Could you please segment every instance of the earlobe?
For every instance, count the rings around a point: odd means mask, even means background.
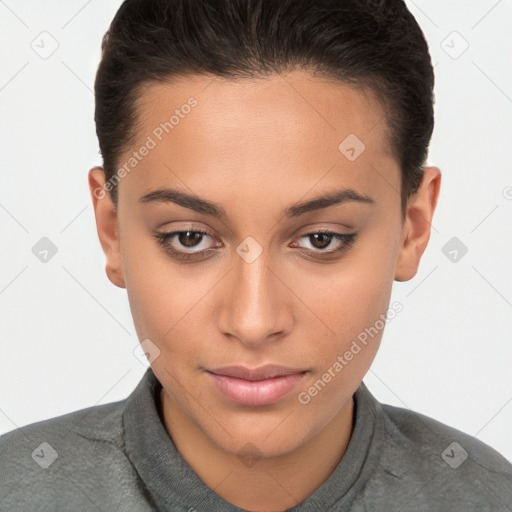
[[[416,275],[421,258],[427,246],[430,237],[432,220],[439,196],[441,177],[441,171],[436,167],[425,167],[422,182],[416,193],[409,199],[401,237],[401,243],[394,280],[399,281],[406,281],[411,279]]]
[[[105,187],[105,174],[103,168],[98,166],[90,169],[88,176],[89,187],[94,209],[96,222],[97,231],[101,246],[106,257],[106,273],[110,281],[115,285],[121,288],[126,288],[122,266],[120,247],[117,212],[109,194]]]

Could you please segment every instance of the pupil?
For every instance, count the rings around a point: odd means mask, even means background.
[[[311,235],[316,238],[315,239],[317,242],[319,237],[321,240],[322,236],[326,242],[318,248],[324,248],[328,246],[330,242],[331,235],[326,234],[322,233],[318,233]],[[319,241],[322,242],[322,240]]]
[[[180,244],[181,242],[183,246],[190,247],[194,247],[194,243],[193,243],[196,239],[200,239],[202,235],[201,233],[188,231],[186,232],[180,233],[179,238]],[[184,236],[185,240],[183,242],[183,238]]]

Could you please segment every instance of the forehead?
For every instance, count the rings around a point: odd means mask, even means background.
[[[207,75],[192,75],[177,78],[165,83],[148,83],[142,87],[136,105],[136,111],[145,131],[163,120],[168,120],[175,110],[179,111],[191,96],[199,104],[193,110],[194,126],[203,132],[210,131],[210,136],[236,133],[235,140],[240,140],[251,131],[256,142],[256,131],[262,138],[265,134],[279,131],[284,125],[287,129],[281,136],[305,135],[310,138],[316,133],[336,133],[336,137],[341,137],[344,130],[351,130],[371,142],[376,142],[385,127],[384,109],[371,90],[313,76],[305,71],[294,71],[283,75],[272,75],[266,78],[230,79]],[[388,151],[386,141],[382,140],[381,150]],[[379,124],[381,130],[372,130]]]
[[[367,192],[379,185],[375,172],[385,166],[396,166],[389,145],[384,110],[371,91],[316,77],[303,70],[266,78],[233,80],[207,75],[181,77],[165,83],[150,83],[143,88],[136,103],[137,120],[135,144],[124,156],[125,162],[132,150],[144,146],[150,138],[152,148],[137,165],[139,169],[126,180],[128,188],[139,196],[166,182],[180,180],[201,187],[220,183],[239,184],[260,186],[257,180],[273,181],[277,187],[288,184],[288,189],[309,187],[331,169],[330,178],[336,176],[341,184],[366,188]]]

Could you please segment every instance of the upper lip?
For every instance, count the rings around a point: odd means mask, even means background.
[[[304,370],[271,364],[251,369],[243,366],[230,366],[207,369],[210,373],[253,381],[263,380],[281,376],[303,373],[306,371]]]

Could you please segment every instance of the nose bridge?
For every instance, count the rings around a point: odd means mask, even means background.
[[[247,345],[257,345],[265,342],[273,335],[287,329],[287,319],[285,299],[282,295],[282,286],[274,274],[268,252],[252,237],[247,237],[237,248],[233,260],[234,267],[231,276],[231,285],[229,289],[229,294],[224,303],[224,309],[221,316],[221,328],[224,334],[235,336],[241,342]]]

